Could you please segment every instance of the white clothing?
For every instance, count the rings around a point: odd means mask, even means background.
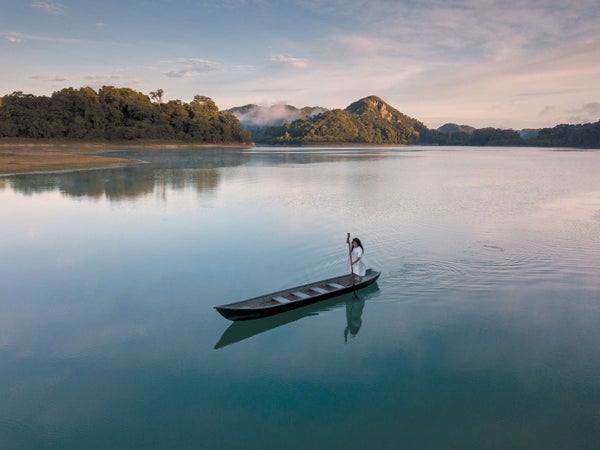
[[[365,276],[366,271],[366,267],[363,261],[363,251],[361,247],[353,247],[351,254],[351,261],[357,261],[355,260],[360,259],[352,265],[352,272],[356,275],[361,276]]]

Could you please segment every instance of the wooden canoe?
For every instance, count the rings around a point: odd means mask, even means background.
[[[213,307],[226,318],[233,321],[246,320],[270,316],[311,304],[340,295],[353,292],[354,289],[359,290],[375,282],[380,277],[380,272],[368,269],[361,283],[356,276],[354,286],[349,274],[344,275],[284,290],[237,302]]]

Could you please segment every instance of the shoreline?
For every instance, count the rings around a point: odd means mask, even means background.
[[[144,150],[154,150],[158,149],[171,150],[188,148],[207,149],[221,148],[230,149],[236,148],[241,149],[253,148],[253,144],[240,144],[236,143],[220,144],[208,144],[150,141],[134,142],[74,142],[60,141],[10,140],[4,141],[0,139],[0,177],[46,173],[55,173],[125,167],[139,164],[143,162],[137,159],[112,156],[109,154],[129,149]]]

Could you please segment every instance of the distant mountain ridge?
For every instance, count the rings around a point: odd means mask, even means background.
[[[327,110],[311,117],[306,117],[278,126],[268,127],[260,140],[265,143],[274,144],[309,144],[342,143],[387,144],[417,144],[421,131],[426,131],[427,127],[421,122],[402,113],[376,96],[369,96],[354,102],[345,109],[339,109]]]
[[[472,126],[447,123],[436,129],[430,129],[420,121],[401,112],[387,103],[379,97],[372,95],[352,103],[344,109],[306,108],[299,109],[285,104],[286,114],[280,114],[278,121],[272,120],[270,125],[262,125],[254,129],[249,119],[261,109],[255,105],[247,105],[238,109],[229,109],[253,135],[254,140],[258,143],[277,145],[352,144],[401,145],[419,144],[423,145],[506,146],[567,146],[589,148],[600,148],[600,123],[576,125],[559,125],[553,128],[518,130],[493,128],[489,127],[478,129]],[[294,120],[295,115],[301,116]],[[249,112],[253,113],[244,117]]]
[[[477,128],[467,125],[459,125],[452,123],[446,123],[437,129],[439,132],[447,134],[458,133],[463,133],[472,134]]]

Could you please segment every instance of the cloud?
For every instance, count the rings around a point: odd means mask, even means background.
[[[49,82],[68,82],[72,81],[72,78],[64,76],[41,76],[37,75],[35,76],[31,76],[30,78],[35,80]]]
[[[57,37],[42,36],[38,35],[25,34],[17,32],[3,32],[2,35],[4,39],[10,43],[20,43],[28,41],[37,41],[54,43],[77,44],[84,42],[80,39]]]
[[[550,115],[552,115],[556,112],[557,108],[556,107],[551,105],[547,105],[539,112],[539,116],[542,117]]]
[[[66,7],[60,4],[40,1],[35,1],[37,2],[33,2],[31,6],[32,8],[41,10],[48,14],[57,15],[64,15]]]
[[[189,58],[178,60],[177,63],[183,65],[183,67],[165,72],[162,74],[171,78],[188,78],[203,73],[220,70],[220,65],[215,62],[206,60],[199,58]]]
[[[576,109],[572,111],[572,115],[569,119],[569,123],[591,123],[596,122],[600,120],[600,102],[591,102],[585,104],[580,108]]]
[[[30,79],[55,85],[56,83],[63,84],[68,83],[72,85],[98,86],[107,85],[125,84],[129,87],[133,88],[141,83],[121,72],[118,71],[114,73],[102,74],[74,75],[36,75],[29,77]]]
[[[333,36],[332,41],[337,44],[336,50],[342,50],[347,53],[359,55],[370,54],[384,50],[390,50],[394,48],[392,41],[387,39],[375,37],[369,35],[351,34],[343,34],[341,35]]]
[[[3,35],[4,39],[10,43],[19,43],[23,42],[24,39],[22,34],[15,32],[4,32]]]
[[[308,60],[285,55],[278,54],[280,55],[273,55],[270,59],[274,62],[273,66],[279,68],[303,69],[309,66]]]
[[[87,82],[97,83],[102,82],[109,82],[121,80],[125,78],[123,74],[94,74],[90,75],[86,75],[81,78]]]

